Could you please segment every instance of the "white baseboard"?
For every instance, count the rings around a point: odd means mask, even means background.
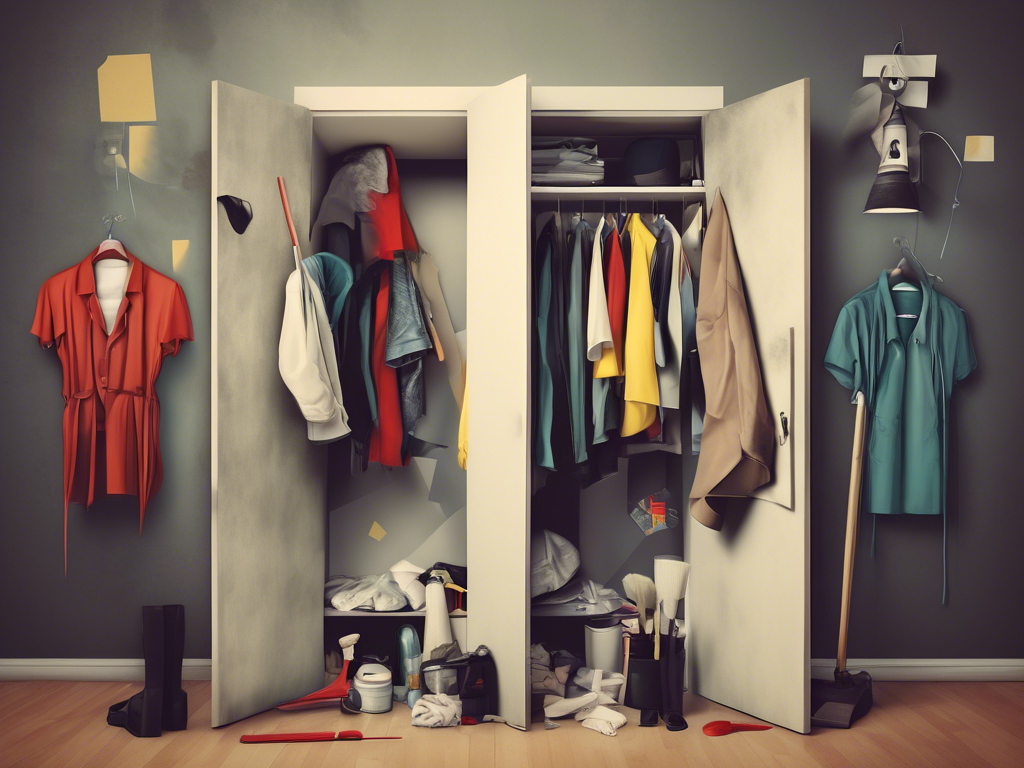
[[[36,659],[0,659],[0,680],[55,680],[78,681],[142,681],[145,677],[143,659],[70,659],[40,658]],[[189,680],[210,680],[212,673],[212,659],[183,659],[182,678]]]
[[[851,671],[867,671],[874,680],[885,681],[1024,681],[1024,659],[848,659],[847,668]],[[836,663],[834,659],[811,659],[811,677],[818,679],[832,679]]]

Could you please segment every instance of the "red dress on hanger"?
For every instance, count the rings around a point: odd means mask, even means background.
[[[371,362],[377,391],[378,423],[373,426],[370,439],[369,460],[393,467],[408,465],[410,456],[402,456],[403,431],[396,369],[385,364],[390,288],[390,271],[381,273],[380,288],[376,297],[376,308]],[[401,199],[396,162],[391,147],[385,147],[388,165],[388,191],[385,195],[373,190],[368,194],[375,207],[368,214],[375,231],[378,247],[377,258],[394,261],[394,251],[406,250],[418,252],[418,246]]]
[[[70,501],[88,506],[104,494],[130,494],[139,496],[140,533],[147,504],[160,488],[162,475],[159,435],[160,408],[155,386],[165,355],[177,355],[181,342],[194,340],[187,302],[180,284],[151,268],[126,250],[129,268],[124,297],[109,336],[96,294],[93,260],[99,253],[98,246],[82,262],[49,278],[39,292],[32,330],[44,348],[56,345],[63,372],[64,536],[65,575],[67,570],[67,512]]]

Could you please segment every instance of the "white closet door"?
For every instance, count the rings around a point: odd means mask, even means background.
[[[530,361],[531,305],[529,223],[530,133],[529,81],[525,75],[488,90],[471,102],[468,111],[468,147],[467,326],[470,336],[468,360],[468,422],[467,536],[469,593],[468,634],[470,650],[482,643],[490,648],[498,668],[501,717],[517,728],[529,727],[529,659],[530,409]]]
[[[275,177],[284,176],[299,237],[309,232],[311,115],[306,109],[221,82],[213,82],[212,117],[212,641],[213,647],[212,726],[225,725],[322,687],[324,681],[323,606],[326,497],[326,449],[309,443],[305,423],[278,373],[278,347],[286,279],[295,267]],[[235,233],[216,197],[223,194],[238,196],[252,204],[253,218],[243,235]]]
[[[688,517],[687,547],[692,568],[687,609],[694,686],[699,695],[798,732],[809,732],[809,306],[809,79],[790,84],[709,113],[705,130],[706,181],[709,202],[720,189],[728,211],[759,352],[768,403],[781,437],[780,411],[786,411],[789,435],[785,445],[776,447],[774,502],[762,499],[725,500],[726,518],[722,531],[712,531]]]

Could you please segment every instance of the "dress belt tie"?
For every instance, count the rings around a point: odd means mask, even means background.
[[[90,398],[97,393],[97,389],[88,389],[72,393],[69,404],[74,406],[74,413],[72,419],[72,444],[75,448],[71,455],[70,466],[65,466],[64,511],[64,575],[67,576],[67,524],[68,508],[70,501],[71,488],[73,484],[76,468],[79,419],[78,407],[82,401]],[[143,398],[158,403],[158,398],[154,395],[147,395],[140,386],[133,391],[107,388],[102,391],[107,393],[122,394]],[[140,486],[140,532],[141,534],[142,514],[148,494],[144,493]],[[143,456],[143,462],[146,476],[148,477],[148,456]],[[146,439],[148,442],[148,423],[146,429]]]
[[[156,401],[159,399],[154,395],[149,395],[145,393],[141,387],[136,387],[134,391],[117,389],[105,388],[101,391],[107,393],[130,395]],[[97,393],[97,389],[89,389],[73,393],[70,397],[80,400],[87,399]]]

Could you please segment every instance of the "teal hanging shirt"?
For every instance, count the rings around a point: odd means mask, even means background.
[[[570,280],[567,318],[570,391],[570,406],[574,449],[576,463],[587,462],[587,438],[585,403],[586,394],[584,387],[593,385],[586,380],[586,326],[583,320],[583,263],[584,255],[582,245],[584,234],[591,226],[581,219],[576,226],[569,274]]]
[[[893,291],[888,284],[889,271],[882,272],[877,283],[857,294],[842,307],[825,358],[825,365],[841,385],[851,390],[855,401],[858,390],[865,394],[870,422],[863,501],[869,513],[936,515],[945,513],[948,404],[954,383],[966,377],[977,365],[964,313],[956,304],[935,290],[925,279],[917,291]],[[918,315],[914,319],[897,315]]]
[[[555,469],[553,453],[551,446],[551,435],[553,416],[554,387],[547,347],[552,288],[551,271],[551,239],[543,239],[544,248],[540,256],[541,264],[538,288],[536,322],[537,339],[536,343],[540,365],[538,373],[538,384],[536,409],[537,421],[535,452],[536,464],[551,470]]]

